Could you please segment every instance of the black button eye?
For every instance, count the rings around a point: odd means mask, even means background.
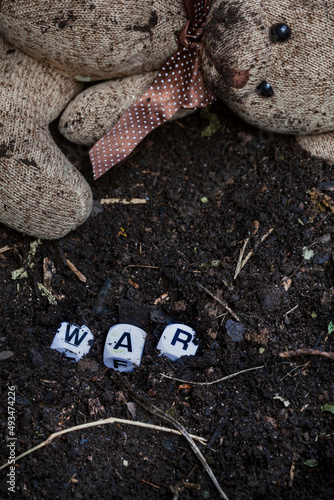
[[[270,31],[272,41],[275,42],[283,42],[287,40],[291,37],[291,30],[288,25],[287,25],[283,23],[278,23],[273,25]]]
[[[264,81],[262,81],[257,87],[256,89],[262,96],[267,98],[272,96],[274,93],[273,87],[268,82]]]

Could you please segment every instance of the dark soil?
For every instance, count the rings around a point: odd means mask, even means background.
[[[333,318],[333,259],[334,219],[330,203],[334,186],[331,167],[302,151],[293,138],[264,133],[243,123],[218,102],[212,109],[223,125],[212,137],[201,137],[208,120],[200,113],[164,126],[150,135],[136,154],[94,183],[86,149],[69,144],[54,131],[58,143],[91,183],[96,202],[95,213],[83,226],[59,241],[43,242],[38,248],[25,278],[12,280],[11,272],[26,264],[32,239],[0,226],[0,249],[8,245],[11,249],[0,254],[0,283],[1,351],[13,351],[13,356],[0,362],[2,375],[1,464],[10,456],[5,444],[8,436],[7,386],[15,386],[15,420],[16,456],[43,441],[55,431],[110,416],[173,427],[140,405],[136,395],[174,417],[190,432],[205,437],[209,445],[200,448],[227,496],[231,499],[333,499],[333,416],[325,407],[334,403],[332,360],[319,355],[279,356],[284,351],[306,348],[332,352],[334,334],[328,335]],[[217,499],[219,495],[184,437],[137,427],[114,424],[69,433],[16,463],[16,493],[20,499],[73,499]],[[118,375],[103,365],[103,347],[109,327],[120,322],[140,325],[148,334],[141,366],[135,372]],[[75,364],[50,348],[55,333],[63,321],[90,327],[96,341],[86,359]],[[177,363],[158,356],[156,346],[164,327],[174,321],[194,327],[200,343],[196,356],[181,358]],[[53,261],[52,292],[59,297],[55,306],[40,291],[45,259]],[[197,285],[201,285],[226,302],[241,323],[241,342],[228,335],[234,317]],[[210,382],[235,372],[264,365],[259,369],[213,385],[193,385],[161,377],[163,373],[186,381]],[[146,198],[146,205],[99,205],[102,198]],[[244,255],[254,251],[237,277],[233,279],[244,239],[249,238]],[[7,468],[1,472],[0,497],[9,498]],[[88,280],[82,283],[66,264],[68,258]],[[108,278],[107,295],[98,294]],[[314,187],[319,194],[309,194]]]

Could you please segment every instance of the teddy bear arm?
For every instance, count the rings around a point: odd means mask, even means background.
[[[328,132],[328,133],[309,135],[305,135],[297,136],[297,141],[301,147],[307,151],[313,156],[318,157],[327,161],[334,164],[334,132]]]
[[[117,79],[106,81],[87,88],[73,99],[62,114],[59,125],[60,132],[70,141],[81,145],[91,146],[109,131],[110,131],[125,112],[129,108],[145,93],[152,83],[158,71],[151,71],[141,74],[133,75]],[[193,110],[181,108],[172,119],[179,119],[193,112]]]
[[[176,34],[186,22],[186,17],[183,0],[120,0],[0,0],[0,31],[12,44],[38,61],[47,61],[52,66],[75,78],[83,78],[87,81],[100,81],[160,68],[168,57],[178,49]]]
[[[47,126],[57,116],[67,103],[80,89],[81,85],[49,67],[34,60],[5,41],[0,35],[0,190],[0,222],[32,236],[45,239],[59,238],[83,222],[90,214],[92,199],[90,187],[81,175],[70,163],[55,144]]]

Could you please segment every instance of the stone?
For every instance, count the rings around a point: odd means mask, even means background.
[[[227,335],[235,342],[239,342],[243,340],[245,332],[245,329],[243,325],[235,321],[231,320],[227,320],[226,323],[225,328],[226,326]]]

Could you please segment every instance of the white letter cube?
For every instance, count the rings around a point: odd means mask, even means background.
[[[140,364],[146,337],[146,332],[140,328],[132,325],[124,324],[117,324],[110,328],[107,335],[104,351],[104,364],[108,367],[120,372],[127,372],[132,371]]]
[[[62,353],[64,352],[65,356],[77,362],[86,354],[89,352],[91,346],[90,344],[94,337],[89,328],[84,325],[80,327],[76,325],[72,325],[66,322],[62,322],[60,327],[56,333],[52,343],[51,348],[57,350]]]
[[[166,356],[172,360],[175,360],[185,355],[195,355],[198,347],[193,341],[196,334],[192,328],[186,325],[180,324],[172,324],[167,326],[164,330],[157,346],[158,350],[160,350],[162,355]]]

